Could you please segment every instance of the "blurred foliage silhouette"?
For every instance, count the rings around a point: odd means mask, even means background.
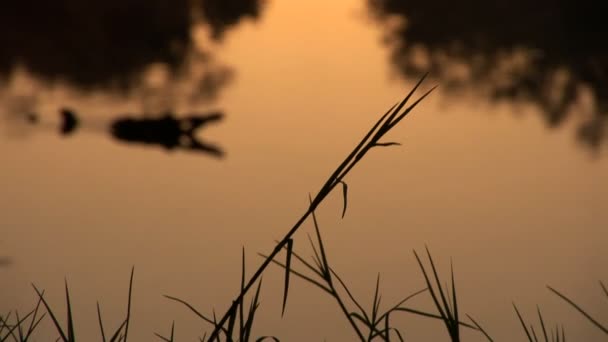
[[[186,116],[179,116],[175,113],[166,112],[157,117],[147,117],[140,115],[121,115],[112,121],[109,128],[109,132],[114,139],[123,142],[145,144],[149,146],[155,146],[162,147],[169,151],[179,149],[205,153],[217,157],[222,157],[224,153],[218,146],[199,139],[197,135],[198,130],[210,124],[217,123],[223,119],[223,113],[216,111],[205,113],[193,113]],[[68,136],[74,133],[80,125],[80,119],[74,111],[64,107],[60,112],[62,119],[60,133],[64,136]]]
[[[183,62],[192,44],[191,30],[194,20],[198,20],[209,26],[214,39],[219,39],[230,28],[246,17],[257,18],[261,12],[262,0],[131,0],[127,1],[117,0],[80,1],[76,0],[58,0],[50,2],[16,2],[3,6],[0,16],[0,77],[7,75],[19,64],[37,76],[50,81],[63,80],[85,89],[89,89],[111,85],[127,86],[131,78],[151,63],[164,63],[174,70]]]
[[[472,86],[478,91],[485,91],[491,99],[526,100],[538,104],[549,127],[559,126],[574,112],[581,114],[582,119],[578,127],[578,139],[592,150],[597,150],[605,140],[608,121],[608,46],[604,43],[604,34],[607,23],[604,19],[605,14],[601,2],[554,0],[527,1],[521,0],[492,2],[477,0],[468,0],[463,2],[435,1],[367,0],[372,17],[384,26],[386,37],[385,43],[390,46],[392,63],[403,76],[415,78],[426,72],[440,78],[445,86],[454,91]]]

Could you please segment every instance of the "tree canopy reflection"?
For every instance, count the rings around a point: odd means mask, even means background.
[[[386,42],[392,50],[392,62],[403,76],[416,77],[427,71],[438,77],[454,91],[471,85],[478,91],[485,91],[492,99],[531,100],[541,107],[546,122],[551,128],[560,125],[570,114],[579,113],[582,117],[577,136],[581,142],[592,149],[598,149],[605,140],[608,123],[608,46],[604,43],[605,15],[598,2],[554,0],[526,1],[522,0],[491,2],[478,0],[456,1],[431,1],[367,0],[372,14],[386,29]],[[592,100],[587,112],[580,110],[586,94]]]
[[[9,74],[17,65],[21,65],[37,76],[50,81],[64,80],[83,88],[92,88],[110,85],[127,85],[132,77],[152,63],[163,63],[174,69],[181,65],[192,45],[191,30],[193,19],[205,21],[210,27],[214,38],[219,39],[228,30],[245,17],[257,18],[261,10],[261,0],[206,0],[202,1],[180,0],[105,0],[91,1],[69,0],[31,2],[20,1],[14,2],[0,10],[0,77]],[[220,68],[210,73],[223,72]],[[222,78],[217,75],[210,80]]]

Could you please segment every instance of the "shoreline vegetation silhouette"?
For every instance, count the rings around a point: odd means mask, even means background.
[[[210,334],[200,337],[200,341],[281,341],[277,336],[264,336],[254,337],[254,321],[260,305],[260,289],[262,285],[262,276],[270,265],[276,265],[284,270],[282,315],[286,310],[291,281],[295,277],[315,286],[337,303],[353,334],[359,341],[404,341],[404,333],[394,325],[392,318],[399,314],[411,314],[436,320],[444,325],[449,341],[456,342],[461,341],[461,329],[472,329],[477,331],[489,341],[493,341],[491,333],[486,330],[470,315],[465,313],[458,301],[453,265],[450,261],[450,273],[447,280],[439,275],[430,251],[425,247],[426,259],[413,250],[423,278],[421,289],[404,296],[402,300],[392,304],[388,310],[381,310],[380,274],[376,280],[371,309],[366,310],[349,289],[346,282],[331,265],[329,252],[325,248],[315,211],[333,190],[342,191],[343,199],[342,218],[347,212],[348,187],[346,179],[350,171],[364,159],[368,152],[381,148],[400,145],[396,142],[382,140],[386,135],[427,96],[436,88],[431,88],[409,105],[410,99],[423,81],[424,76],[404,99],[390,108],[365,135],[359,143],[330,176],[315,196],[309,195],[309,208],[268,254],[258,254],[265,259],[262,264],[251,276],[247,276],[245,265],[245,249],[242,250],[240,291],[223,315],[204,314],[186,301],[174,296],[164,295],[170,300],[183,305],[213,329]],[[74,321],[67,280],[65,286],[67,321],[62,325],[56,315],[57,310],[45,298],[45,292],[32,284],[37,297],[35,307],[24,315],[15,310],[6,314],[0,313],[0,341],[14,341],[23,342],[34,338],[36,330],[45,317],[49,317],[60,341],[67,342],[76,341],[76,328]],[[546,322],[539,307],[537,311],[539,326],[528,322],[513,302],[514,311],[528,341],[566,342],[565,326]],[[102,341],[128,341],[130,328],[133,292],[134,272],[132,268],[130,277],[125,317],[115,330],[107,330],[99,301],[97,305],[97,317]],[[313,238],[309,235],[309,242],[313,252],[312,258],[307,259],[297,252],[293,236],[307,220],[314,226]],[[585,317],[591,324],[608,336],[608,328],[571,299],[554,288],[547,286],[550,291]],[[433,311],[418,309],[406,305],[410,299],[424,294],[432,299]],[[168,336],[158,333],[153,333],[160,341],[175,341],[175,322],[173,322]],[[604,283],[600,282],[603,293],[608,299],[608,291]]]
[[[2,119],[6,120],[9,135],[24,137],[30,134],[29,126],[49,126],[36,113],[43,111],[38,100],[56,86],[78,91],[85,96],[102,92],[133,98],[143,103],[143,113],[163,116],[159,118],[140,118],[136,116],[126,116],[115,120],[108,129],[116,141],[161,147],[170,151],[178,149],[204,153],[218,158],[225,154],[220,147],[200,139],[195,134],[198,129],[219,121],[225,116],[221,113],[194,114],[184,119],[172,111],[178,101],[196,110],[203,105],[216,100],[220,93],[233,79],[234,69],[215,57],[214,46],[222,43],[227,34],[245,20],[257,21],[263,13],[265,0],[108,0],[83,3],[77,0],[57,0],[50,2],[39,2],[35,4],[16,2],[0,11],[0,92]],[[88,120],[73,113],[74,120],[62,117],[63,133],[67,135]],[[28,84],[24,87],[2,88],[6,85]],[[199,28],[203,28],[205,39],[199,39]]]
[[[175,113],[167,111],[156,117],[149,117],[141,115],[122,115],[110,122],[109,133],[114,139],[121,142],[133,144],[142,144],[150,146],[158,146],[170,151],[178,149],[204,153],[217,157],[222,157],[225,153],[217,146],[199,139],[197,135],[198,130],[210,124],[216,123],[222,120],[224,116],[222,112],[213,112],[202,114],[193,114],[186,116],[179,116]],[[59,111],[62,119],[59,129],[60,135],[69,136],[75,133],[80,124],[80,119],[72,109],[64,108]]]
[[[385,44],[390,50],[390,60],[396,71],[404,77],[416,79],[427,72],[441,81],[445,89],[452,90],[456,96],[460,90],[469,88],[494,100],[525,101],[538,105],[547,127],[554,128],[564,124],[568,118],[575,118],[577,126],[576,139],[592,151],[597,151],[606,143],[608,134],[608,47],[604,42],[608,24],[601,2],[544,0],[532,2],[521,0],[490,2],[478,0],[459,2],[444,1],[418,2],[395,0],[366,0],[372,20],[383,27]]]
[[[491,3],[475,0],[457,4],[446,1],[428,3],[393,0],[362,0],[375,23],[383,28],[393,67],[404,78],[417,78],[428,72],[456,95],[462,90],[473,89],[478,94],[494,100],[523,101],[537,105],[548,128],[560,127],[571,119],[575,121],[577,141],[596,154],[606,146],[608,130],[608,50],[603,42],[606,24],[599,6],[589,1],[578,3],[546,0],[530,3],[520,0]],[[183,97],[193,103],[213,102],[232,81],[236,71],[216,58],[211,45],[223,42],[226,35],[245,20],[259,21],[265,9],[266,0],[134,0],[130,1],[106,0],[84,4],[76,0],[58,0],[51,3],[37,3],[34,8],[28,3],[17,2],[0,11],[0,63],[0,84],[22,70],[39,80],[52,84],[67,84],[84,91],[113,90],[126,94],[142,87],[144,74],[154,66],[162,65],[168,73],[168,84],[149,90],[151,97],[179,91],[184,88],[168,89],[186,77],[195,93]],[[205,27],[209,36],[207,40],[196,40],[194,35],[197,25]],[[193,64],[199,72],[191,73]],[[152,108],[159,113],[166,108]],[[511,23],[517,17],[517,26]]]
[[[94,1],[85,3],[77,0],[56,0],[51,2],[44,1],[33,4],[25,2],[15,2],[0,11],[0,78],[9,75],[18,66],[24,67],[34,75],[50,82],[65,81],[82,89],[92,89],[109,87],[128,88],[141,72],[148,66],[155,63],[161,63],[169,67],[172,72],[176,72],[187,58],[194,45],[192,34],[193,25],[197,23],[208,27],[212,41],[220,42],[226,33],[244,19],[258,20],[263,10],[263,0],[131,0],[127,1],[117,0]],[[212,54],[206,46],[198,58],[205,66],[209,75],[203,82],[210,82],[224,79],[225,68],[214,64]]]

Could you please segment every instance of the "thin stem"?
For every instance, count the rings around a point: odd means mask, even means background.
[[[397,116],[398,113],[421,83],[424,78],[424,76],[404,99],[399,104],[397,107],[393,106],[384,114],[368,132],[353,151],[349,154],[328,179],[311,202],[309,208],[288,232],[284,236],[242,289],[237,297],[215,327],[208,340],[210,342],[217,339],[222,328],[229,318],[234,314],[238,307],[238,303],[242,302],[245,295],[250,289],[255,284],[272,261],[287,245],[292,237],[304,222],[315,210],[318,206],[333,190],[372,147],[377,146],[378,141],[388,132],[425,97],[435,88],[433,88],[411,105],[406,108],[401,114]]]

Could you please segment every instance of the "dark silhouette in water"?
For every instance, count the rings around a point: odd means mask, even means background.
[[[484,1],[480,0],[442,1],[367,0],[374,18],[386,27],[386,44],[390,46],[392,63],[403,76],[414,78],[428,72],[442,80],[443,88],[456,90],[471,86],[476,90],[487,91],[492,99],[526,100],[535,103],[542,109],[544,120],[549,127],[556,127],[563,123],[579,100],[580,90],[585,87],[592,91],[596,106],[582,120],[577,133],[580,142],[592,149],[598,149],[608,134],[608,46],[605,42],[608,23],[604,4],[598,1],[546,0],[531,1],[523,0]],[[466,66],[465,75],[453,75],[455,65]]]
[[[223,151],[217,146],[198,140],[195,134],[197,130],[208,124],[219,121],[223,118],[223,114],[219,112],[213,112],[206,114],[199,114],[182,117],[178,117],[168,111],[163,116],[156,118],[126,116],[113,120],[110,127],[110,133],[116,139],[128,143],[137,143],[161,146],[168,150],[180,149],[206,153],[219,157],[223,156]],[[79,119],[71,109],[62,109],[60,113],[62,117],[62,122],[60,128],[60,133],[65,136],[73,134],[79,126]]]
[[[244,18],[257,19],[262,11],[262,0],[95,0],[91,1],[69,0],[55,0],[31,2],[13,1],[4,5],[0,11],[0,77],[7,75],[19,64],[40,78],[51,81],[59,80],[66,81],[86,89],[117,85],[126,86],[147,66],[153,63],[163,63],[175,71],[182,65],[193,44],[191,31],[194,19],[208,24],[215,39],[219,39]],[[209,74],[217,75],[210,79],[222,78],[217,74],[224,71],[209,63]]]
[[[77,127],[78,125],[78,121],[76,116],[71,110],[67,109],[63,109],[60,111],[62,118],[62,123],[61,121],[60,131],[62,135],[69,135],[73,133]]]

